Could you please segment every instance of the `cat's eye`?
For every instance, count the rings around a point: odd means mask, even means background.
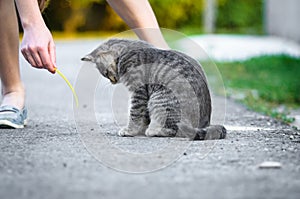
[[[105,69],[104,76],[108,78],[109,73],[107,69],[106,71]]]

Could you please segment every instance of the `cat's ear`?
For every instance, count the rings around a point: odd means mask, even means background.
[[[89,54],[87,55],[80,59],[83,61],[93,62],[93,57]]]

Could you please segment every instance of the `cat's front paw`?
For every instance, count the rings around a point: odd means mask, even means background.
[[[137,135],[137,133],[130,130],[126,127],[127,128],[121,128],[123,129],[119,130],[118,135],[124,137],[126,136],[131,137]]]

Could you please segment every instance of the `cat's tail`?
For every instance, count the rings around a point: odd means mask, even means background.
[[[220,125],[211,125],[207,127],[203,128],[194,128],[189,126],[185,124],[180,123],[179,125],[178,123],[178,134],[175,136],[182,137],[187,137],[192,140],[205,140],[224,139],[226,136],[227,132],[224,126]]]

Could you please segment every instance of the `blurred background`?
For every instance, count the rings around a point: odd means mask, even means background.
[[[297,22],[300,17],[300,13],[297,11],[300,7],[300,2],[296,0],[195,0],[149,0],[152,6],[161,27],[172,29],[188,34],[211,33],[224,33],[257,34],[255,35],[270,34],[282,36],[295,40],[300,43],[300,27]],[[97,32],[99,35],[104,32],[119,32],[128,29],[125,23],[121,20],[104,0],[52,0],[44,13],[44,18],[47,24],[52,31],[56,32],[72,34],[76,33]]]
[[[264,14],[265,0],[259,0],[185,0],[149,0],[156,15],[161,27],[178,30],[187,34],[193,34],[207,32],[228,33],[264,34],[264,25]],[[129,28],[125,24],[104,0],[52,0],[44,13],[44,17],[50,29],[55,32],[76,33],[89,31],[116,32],[123,31]]]

